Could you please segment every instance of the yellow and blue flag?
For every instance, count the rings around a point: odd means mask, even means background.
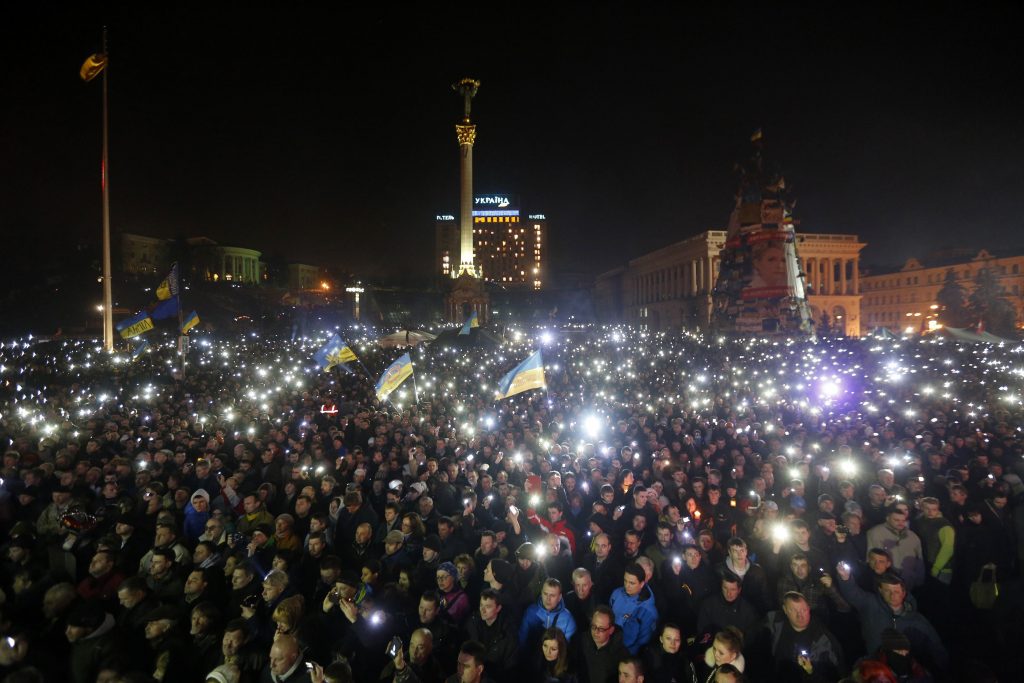
[[[199,324],[200,320],[196,312],[197,311],[192,311],[189,315],[185,320],[182,326],[181,330],[182,334],[188,334],[189,330]]]
[[[507,398],[522,392],[537,388],[545,388],[546,384],[543,363],[539,349],[503,377],[498,384],[498,398]]]
[[[80,69],[80,76],[84,82],[88,82],[92,80],[102,73],[108,62],[108,58],[106,54],[102,53],[97,53],[89,56],[85,61]]]
[[[133,350],[131,356],[132,360],[134,360],[140,355],[148,349],[150,345],[148,340],[142,340]]]
[[[387,368],[378,381],[375,386],[378,400],[383,400],[402,384],[402,382],[413,374],[413,367],[410,355],[405,353]]]
[[[178,299],[176,295],[168,299],[158,302],[153,306],[150,315],[153,320],[164,320],[178,316],[178,310],[179,306]]]
[[[357,360],[357,357],[347,344],[337,333],[328,342],[328,343],[314,354],[314,359],[324,372],[328,372],[337,365],[342,365]]]
[[[121,321],[115,326],[123,340],[137,336],[154,328],[153,321],[146,311],[142,311],[131,317]]]
[[[158,300],[166,300],[178,294],[178,265],[176,262],[172,267],[169,275],[157,286],[156,293]]]
[[[479,327],[478,314],[474,310],[466,321],[459,334],[459,336],[469,335],[471,328],[475,328]]]

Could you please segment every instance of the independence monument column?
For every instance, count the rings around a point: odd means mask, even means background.
[[[483,269],[475,265],[474,244],[474,209],[472,156],[477,128],[470,118],[472,99],[478,91],[481,82],[470,78],[464,78],[451,86],[463,99],[463,118],[455,127],[460,150],[460,258],[458,266],[452,268],[453,283],[445,299],[446,316],[449,321],[462,324],[473,314],[477,315],[480,324],[486,323],[491,315],[489,297],[483,278]],[[475,328],[471,334],[479,333]]]
[[[461,156],[460,175],[461,184],[460,225],[460,262],[458,268],[452,271],[456,277],[465,273],[477,278],[474,262],[473,238],[474,234],[473,215],[473,181],[472,156],[476,133],[476,126],[471,121],[471,103],[480,85],[479,81],[469,78],[463,78],[451,87],[464,98],[464,115],[461,123],[455,126]]]

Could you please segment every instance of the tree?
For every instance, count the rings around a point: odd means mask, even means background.
[[[949,268],[946,273],[943,285],[936,296],[936,301],[939,307],[938,320],[943,326],[959,328],[966,327],[977,320],[972,320],[972,315],[967,305],[968,293],[957,280],[954,268]]]
[[[821,336],[830,336],[832,333],[832,322],[831,317],[827,311],[822,311],[818,326],[818,334]]]
[[[981,268],[975,277],[975,286],[968,299],[968,306],[973,320],[983,322],[985,330],[998,335],[1008,335],[1014,332],[1016,325],[1016,312],[1011,303],[1006,299],[1005,291],[995,270],[988,268]]]

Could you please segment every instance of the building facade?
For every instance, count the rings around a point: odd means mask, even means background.
[[[473,230],[474,265],[478,275],[485,281],[514,288],[542,289],[546,280],[547,219],[545,214],[538,213],[521,215],[514,196],[495,194],[474,197]],[[436,214],[435,219],[435,256],[436,272],[449,279],[458,274],[460,251],[460,229],[454,214]]]
[[[259,285],[265,280],[266,267],[260,260],[261,252],[241,247],[224,246],[204,237],[187,239],[191,254],[192,276],[201,280],[211,282],[223,282],[252,285]]]
[[[294,289],[308,290],[321,288],[321,271],[319,267],[306,264],[293,263],[287,265],[287,285],[289,289]]]
[[[706,329],[710,321],[713,292],[720,268],[719,255],[725,244],[727,232],[723,230],[710,230],[631,260],[626,266],[609,271],[596,278],[594,290],[594,303],[598,320],[608,323],[621,321],[651,330]],[[827,312],[830,324],[838,333],[853,337],[861,334],[860,297],[857,293],[859,278],[859,255],[864,246],[855,235],[840,235],[797,233],[797,252],[807,283],[808,299],[816,324]]]
[[[170,269],[172,258],[172,244],[171,240],[128,233],[120,233],[121,269],[124,274],[137,275],[149,275],[164,276]]]
[[[859,241],[858,236],[853,234],[833,234],[797,233],[797,253],[805,279],[810,307],[814,322],[819,329],[823,327],[823,321],[827,323],[833,334],[855,337],[862,335],[862,298],[859,293],[860,281],[860,252],[867,244]]]
[[[936,327],[938,312],[937,296],[945,281],[947,272],[952,270],[956,280],[968,293],[973,290],[975,278],[980,270],[988,268],[998,275],[1008,301],[1014,306],[1019,327],[1024,317],[1024,255],[998,257],[983,249],[972,256],[964,251],[939,253],[924,259],[910,258],[898,271],[866,275],[861,279],[862,305],[865,326],[869,329],[886,328],[897,333],[914,333]]]

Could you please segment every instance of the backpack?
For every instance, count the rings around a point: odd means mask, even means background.
[[[992,563],[988,563],[982,567],[977,580],[970,585],[969,592],[970,601],[976,609],[990,609],[994,606],[999,594],[996,565]]]

